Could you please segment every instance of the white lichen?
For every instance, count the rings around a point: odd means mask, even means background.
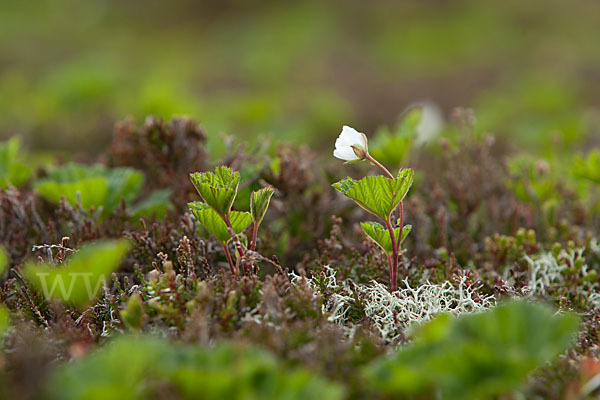
[[[585,263],[577,268],[576,264],[577,260],[584,258],[585,248],[568,250],[562,249],[557,256],[550,252],[543,252],[533,257],[525,256],[525,259],[529,265],[529,280],[527,291],[529,296],[534,296],[543,297],[551,295],[551,290],[565,284],[565,271],[570,269],[576,272],[583,280],[583,284],[578,288],[578,292],[586,301],[589,306],[596,308],[600,308],[600,293],[598,293],[598,284],[585,279],[590,272],[589,266]],[[592,253],[597,251],[593,248],[591,248]]]
[[[563,271],[569,268],[566,262],[559,262],[552,253],[541,253],[534,258],[527,256],[524,257],[525,261],[529,264],[529,275],[528,294],[532,296],[545,296],[547,293],[547,289],[554,285],[561,284],[564,280]]]
[[[352,289],[346,282],[340,286],[335,277],[335,271],[327,265],[324,269],[327,292],[332,292],[322,310],[327,314],[330,321],[345,327],[350,332],[354,327],[347,315],[355,300],[350,294],[355,291],[360,299],[365,314],[383,339],[390,342],[398,341],[411,326],[421,324],[430,320],[441,313],[450,313],[456,315],[468,312],[482,311],[494,305],[496,300],[491,296],[484,296],[476,297],[472,286],[466,285],[467,277],[463,277],[457,284],[448,281],[441,284],[434,284],[427,282],[414,288],[405,280],[403,289],[390,293],[387,287],[374,281],[367,285],[354,285]],[[309,279],[309,283],[315,291],[319,287],[314,277]],[[302,278],[294,275],[293,280]]]

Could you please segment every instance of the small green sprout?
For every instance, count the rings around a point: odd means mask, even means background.
[[[272,188],[268,187],[252,192],[250,200],[250,212],[231,210],[238,193],[240,174],[224,166],[219,166],[212,172],[197,172],[190,175],[193,183],[203,201],[192,202],[187,205],[197,219],[222,245],[232,274],[239,274],[238,263],[241,262],[245,274],[249,274],[252,270],[252,262],[245,260],[247,251],[255,252],[256,246],[258,229],[265,215],[274,192]],[[248,227],[252,224],[252,238],[248,248],[239,237]],[[227,245],[232,240],[238,253],[238,261],[235,265]]]
[[[404,226],[403,200],[411,186],[413,181],[413,169],[401,169],[397,176],[392,175],[386,168],[369,154],[366,135],[351,128],[345,125],[335,144],[334,156],[348,162],[367,160],[384,171],[387,176],[369,176],[358,181],[348,178],[331,185],[336,189],[351,199],[362,208],[382,221],[384,225],[374,222],[368,222],[360,224],[366,235],[385,251],[388,259],[391,292],[397,290],[397,273],[399,257],[402,244],[412,228],[409,224]],[[400,216],[394,225],[392,216],[398,207]]]

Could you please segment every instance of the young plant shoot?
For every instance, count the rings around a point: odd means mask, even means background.
[[[362,228],[366,235],[385,251],[389,266],[390,288],[392,292],[397,290],[397,273],[401,246],[411,229],[411,225],[404,226],[403,200],[411,186],[413,181],[413,169],[401,169],[396,176],[370,155],[368,151],[367,135],[345,125],[335,144],[334,156],[349,163],[358,161],[367,160],[382,170],[386,176],[368,176],[358,181],[348,178],[331,185],[336,189],[351,199],[362,208],[382,221],[383,225],[377,222],[367,222],[361,223]],[[399,219],[394,222],[392,217],[396,209],[399,209]]]
[[[273,193],[273,189],[269,187],[261,189],[251,194],[251,212],[233,211],[232,207],[238,192],[240,174],[224,166],[218,166],[214,172],[197,172],[190,175],[192,182],[203,201],[192,202],[187,205],[197,219],[222,245],[232,274],[239,274],[238,265],[241,264],[245,274],[249,274],[252,270],[252,263],[245,260],[245,254],[248,249],[240,238],[241,234],[252,224],[253,225],[250,249],[254,252],[256,245],[258,228],[265,215]],[[228,247],[229,241],[233,241],[239,258],[234,262]]]

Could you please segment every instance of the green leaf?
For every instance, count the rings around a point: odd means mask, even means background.
[[[404,169],[399,172],[398,179],[393,179],[383,176],[372,176],[366,177],[358,181],[348,178],[331,185],[336,189],[353,200],[361,207],[372,214],[386,221],[393,211],[405,197],[412,184],[413,178],[413,173],[412,169]]]
[[[376,222],[368,222],[364,223],[361,223],[361,226],[366,235],[369,237],[385,251],[389,255],[391,255],[393,251],[393,248],[390,234],[388,230],[382,225]],[[395,228],[394,231],[395,240],[398,241],[400,233],[400,228]]]
[[[214,173],[210,172],[194,173],[190,175],[192,182],[197,190],[202,200],[221,216],[225,217],[230,211],[236,196],[240,179],[240,173],[234,172],[228,167],[221,166],[216,168]]]
[[[545,306],[518,301],[503,304],[491,310],[482,313],[466,314],[457,318],[441,315],[414,333],[415,340],[411,345],[390,356],[374,362],[363,371],[369,386],[378,393],[383,392],[392,398],[410,396],[436,397],[453,400],[495,398],[511,393],[526,381],[528,375],[538,367],[552,360],[567,349],[574,339],[578,328],[578,319],[575,315],[566,313],[560,314]]]
[[[251,196],[250,205],[250,211],[254,222],[257,226],[262,222],[267,210],[274,192],[274,189],[270,187],[266,187],[261,189],[257,191],[252,192]]]
[[[72,206],[77,204],[78,192],[81,199],[82,207],[86,210],[93,206],[104,208],[104,216],[110,213],[120,206],[122,197],[129,206],[137,198],[144,183],[144,177],[142,173],[131,168],[116,168],[110,169],[100,165],[88,166],[72,163],[50,170],[48,178],[40,180],[34,184],[34,188],[44,197],[57,205],[63,195]]]
[[[109,188],[106,202],[104,205],[108,212],[111,212],[120,206],[121,200],[123,198],[127,205],[131,205],[138,196],[144,184],[144,176],[142,172],[129,168],[114,168],[112,169],[105,169],[101,172],[108,178]]]
[[[231,238],[227,225],[221,216],[217,213],[205,203],[201,202],[188,203],[190,209],[198,221],[218,240],[225,245]],[[252,216],[247,212],[232,211],[230,214],[230,222],[236,234],[241,234],[249,225],[252,221]]]
[[[64,267],[51,264],[41,264],[31,261],[24,266],[23,274],[44,297],[60,299],[66,303],[79,307],[85,307],[93,302],[111,273],[117,268],[129,251],[130,245],[126,240],[104,240],[85,245],[76,253],[69,258]]]
[[[386,253],[391,255],[393,251],[390,232],[389,232],[386,227],[376,222],[368,222],[360,224],[366,235],[382,248]],[[400,227],[394,228],[395,239],[396,241],[400,240],[400,244],[402,244],[412,229],[412,225],[406,225],[402,230],[402,236],[400,239]]]
[[[42,196],[54,204],[59,204],[63,195],[66,201],[73,206],[77,205],[78,198],[80,198],[82,208],[86,210],[93,206],[97,207],[105,204],[108,196],[109,186],[108,179],[101,177],[95,178],[85,178],[75,182],[63,183],[47,179],[42,179],[34,184],[35,190]]]
[[[169,199],[172,192],[170,189],[164,189],[153,192],[148,198],[132,207],[131,212],[133,220],[138,220],[142,217],[151,217],[154,215],[159,219],[163,218],[167,211],[172,210],[173,206]]]

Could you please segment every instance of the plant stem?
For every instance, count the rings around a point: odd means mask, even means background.
[[[232,260],[231,255],[229,251],[226,242],[223,246],[226,258],[227,258],[230,268],[231,273],[235,275],[237,275],[237,272]]]
[[[256,250],[257,238],[258,228],[258,224],[257,226],[256,222],[253,222],[253,226],[251,244],[251,250],[254,251]]]
[[[403,202],[402,200],[399,204],[400,216],[399,221],[399,225],[401,229],[400,240],[402,239],[403,229],[404,211]]]
[[[398,263],[400,243],[402,236],[404,214],[403,211],[403,203],[401,200],[400,205],[400,236],[396,242],[396,239],[394,229],[389,216],[385,222],[391,238],[392,248],[392,252],[391,257],[388,253],[388,262],[390,269],[390,291],[393,292],[397,290],[397,277]],[[388,169],[375,159],[367,152],[366,157],[367,159],[382,170],[392,181],[397,179],[393,176]]]
[[[258,225],[256,222],[253,222],[252,231],[252,236],[250,244],[250,248],[252,252],[255,252],[256,248],[257,241]],[[253,270],[254,264],[252,261],[249,266],[250,270]]]
[[[392,248],[391,263],[388,255],[388,261],[390,264],[390,291],[393,292],[397,290],[397,279],[398,257],[398,243],[397,245],[393,227],[389,220],[389,216],[385,222],[391,238]]]
[[[393,276],[393,265],[392,256],[386,252],[389,268],[390,289],[390,293],[394,291]]]
[[[235,231],[232,226],[229,220],[228,216],[224,221],[225,221],[232,235],[240,259],[244,259],[243,258],[245,254]],[[245,273],[247,273],[248,272],[246,266],[246,265],[242,260],[242,269],[243,267]]]
[[[367,159],[378,167],[382,169],[391,179],[396,179],[389,171],[388,169],[375,159],[368,153],[367,153],[366,157]]]

